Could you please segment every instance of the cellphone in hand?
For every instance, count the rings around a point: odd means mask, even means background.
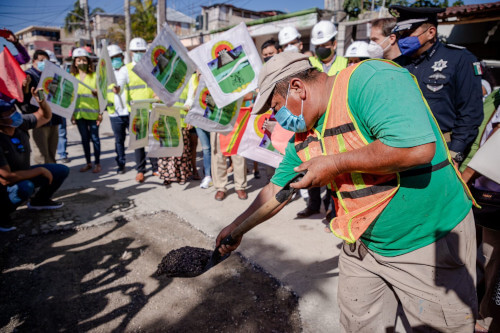
[[[41,101],[45,100],[44,99],[44,95],[43,90],[42,91],[41,89],[37,91],[38,97],[40,100]]]

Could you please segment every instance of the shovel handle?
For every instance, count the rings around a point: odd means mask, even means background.
[[[299,173],[286,184],[273,198],[268,201],[258,209],[242,222],[239,226],[235,228],[229,236],[220,243],[223,244],[232,245],[236,242],[233,240],[237,239],[247,232],[253,228],[259,223],[261,219],[269,214],[274,210],[280,205],[289,199],[298,190],[289,186],[290,184],[298,181],[305,175],[303,173]]]

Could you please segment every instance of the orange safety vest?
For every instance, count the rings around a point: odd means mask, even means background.
[[[335,177],[329,185],[337,194],[333,197],[337,215],[330,223],[330,229],[338,237],[349,243],[354,243],[387,206],[400,187],[400,173],[381,175],[354,172],[341,174]],[[349,109],[348,102],[348,88],[351,75],[360,63],[358,63],[339,72],[335,80],[331,95],[323,128],[321,133],[314,129],[304,133],[297,133],[295,139],[295,148],[300,159],[304,162],[316,156],[337,154],[352,151],[368,145],[368,143],[359,130]],[[410,174],[416,174],[435,171],[451,164],[451,157],[448,152],[448,159],[431,167],[406,171]],[[469,190],[463,181],[467,193],[470,194]],[[334,95],[336,103],[331,103]],[[386,62],[395,65],[394,63],[387,61]]]

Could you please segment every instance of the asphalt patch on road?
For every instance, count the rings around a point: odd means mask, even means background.
[[[172,213],[162,212],[153,215],[141,216],[126,216],[104,225],[78,230],[71,230],[18,238],[0,239],[1,246],[0,311],[0,332],[212,332],[301,332],[301,326],[297,296],[278,281],[236,254],[200,276],[188,279],[160,277],[156,275],[158,264],[166,253],[185,246],[191,246],[212,249],[215,242]]]

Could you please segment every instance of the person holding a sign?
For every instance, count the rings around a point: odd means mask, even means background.
[[[89,54],[84,48],[78,48],[73,51],[72,56],[71,73],[79,80],[83,83],[78,85],[78,93],[74,113],[72,119],[72,123],[77,125],[82,141],[86,161],[86,165],[79,172],[85,172],[92,169],[90,146],[90,140],[92,140],[94,149],[95,166],[91,172],[98,173],[101,171],[100,158],[100,150],[99,127],[102,120],[102,114],[99,110],[99,105],[97,97],[97,93],[96,76],[93,70]]]
[[[53,201],[51,198],[67,177],[69,173],[69,167],[58,164],[52,164],[30,165],[30,147],[28,129],[41,127],[51,119],[52,114],[51,109],[45,99],[39,99],[38,91],[32,87],[31,91],[40,107],[37,111],[29,114],[22,114],[12,100],[8,101],[0,98],[0,222],[0,232],[7,232],[17,229],[11,224],[10,213],[14,212],[18,207],[27,201],[38,190],[28,204],[28,208],[37,210],[48,209],[56,209],[62,207],[64,203]]]
[[[296,133],[286,149],[285,155],[270,183],[263,188],[253,203],[217,236],[217,245],[250,215],[275,197],[278,192],[299,173],[306,173],[300,181],[290,184],[294,188],[305,188],[329,185],[337,193],[334,198],[337,215],[330,223],[331,232],[344,241],[339,258],[338,300],[342,330],[348,332],[379,332],[394,329],[399,303],[410,326],[424,330],[444,332],[473,332],[477,309],[477,299],[475,287],[476,240],[471,195],[454,166],[438,126],[424,100],[416,82],[406,70],[392,63],[379,60],[367,60],[344,69],[333,77],[314,69],[306,56],[285,52],[274,56],[264,65],[259,76],[260,96],[253,109],[256,114],[272,108],[279,125]],[[219,250],[223,255],[235,250],[241,241],[240,236],[234,245],[222,245]],[[257,222],[263,222],[278,212],[284,203]]]
[[[155,92],[148,86],[146,82],[139,77],[133,70],[137,63],[141,60],[147,49],[147,42],[142,38],[138,37],[132,39],[129,45],[129,48],[132,54],[133,61],[126,65],[128,75],[125,81],[125,88],[128,92],[128,101],[135,101],[151,99],[155,98]],[[145,148],[140,148],[135,150],[136,169],[137,169],[136,181],[142,183],[145,179],[144,173],[146,172],[146,155]],[[158,169],[158,158],[150,158],[150,162],[152,166],[153,175],[159,176]]]

